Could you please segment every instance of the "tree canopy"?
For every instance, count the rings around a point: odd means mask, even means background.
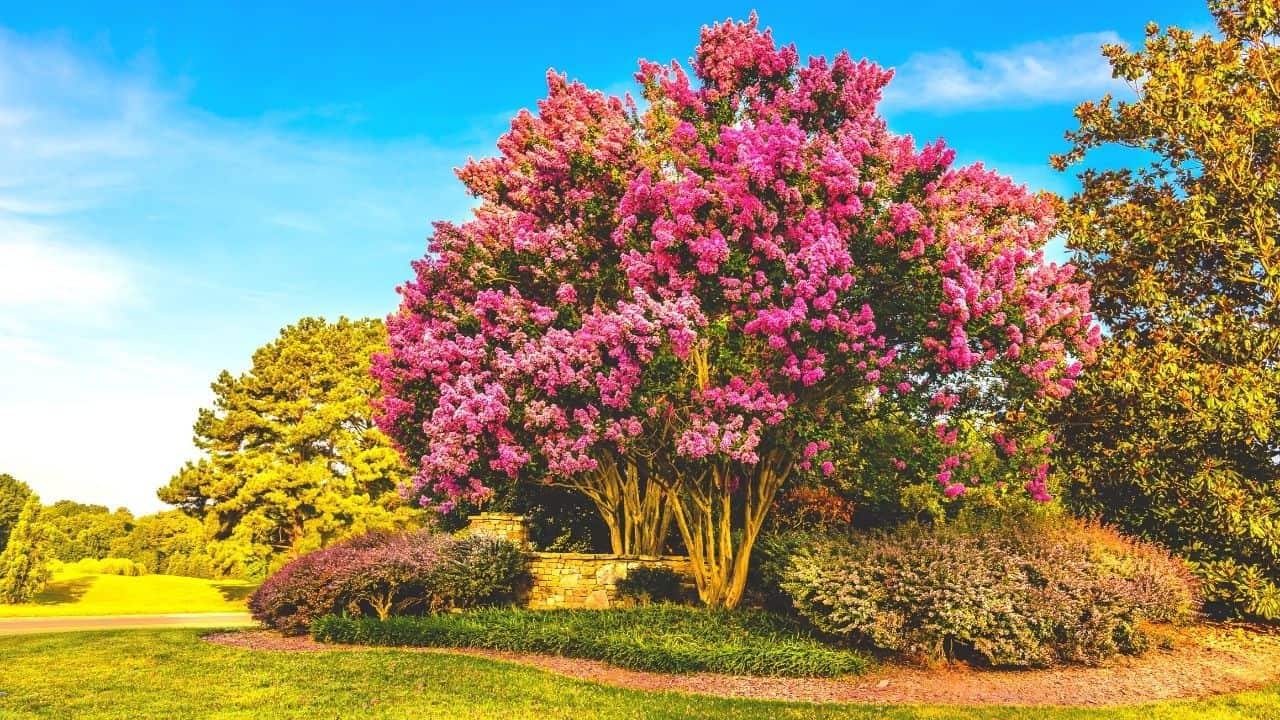
[[[11,531],[6,546],[0,554],[0,602],[15,604],[30,601],[45,585],[49,577],[47,528],[41,521],[41,506],[39,497],[31,493],[24,504],[17,521]]]
[[[1280,8],[1272,0],[1215,0],[1209,4],[1217,23],[1216,35],[1149,25],[1144,46],[1131,52],[1117,45],[1104,48],[1116,74],[1136,89],[1132,102],[1107,97],[1078,107],[1079,129],[1069,134],[1072,150],[1053,160],[1062,169],[1104,145],[1140,150],[1146,164],[1133,168],[1083,171],[1082,188],[1064,207],[1069,243],[1092,283],[1095,307],[1112,335],[1097,365],[1065,407],[1061,419],[1065,458],[1073,467],[1069,499],[1079,508],[1179,550],[1197,562],[1211,601],[1255,615],[1280,618],[1280,327]]]
[[[110,556],[113,542],[128,535],[133,526],[134,518],[126,508],[120,508],[113,512],[103,505],[81,503],[68,500],[60,500],[45,508],[42,517],[47,526],[51,553],[54,558],[66,562],[74,562],[84,558],[102,559]]]
[[[10,532],[16,524],[24,506],[32,493],[30,486],[8,474],[0,473],[0,550],[4,549]]]
[[[881,469],[911,482],[925,476],[952,499],[981,481],[1048,498],[1044,408],[1069,393],[1099,339],[1084,284],[1074,281],[1072,268],[1044,262],[1040,249],[1053,228],[1051,202],[980,166],[953,167],[953,153],[939,142],[922,147],[889,131],[875,108],[891,73],[846,54],[802,64],[794,46],[779,47],[753,18],[704,28],[689,74],[680,64],[641,63],[637,76],[646,105],[596,92],[551,72],[548,97],[515,118],[495,157],[470,162],[457,174],[481,204],[466,224],[437,223],[427,257],[413,264],[417,275],[401,288],[401,311],[388,319],[391,349],[374,363],[384,391],[379,422],[415,465],[414,488],[423,501],[447,507],[460,500],[482,501],[503,483],[537,480],[573,487],[595,500],[618,552],[657,551],[672,520],[691,556],[702,599],[712,605],[734,605],[741,595],[751,548],[779,489],[796,475],[837,473],[832,445],[860,424],[888,414],[911,423],[921,443],[954,444],[961,415],[1001,452],[1002,465],[979,478],[958,450],[927,466],[915,457],[880,457]]]
[[[334,324],[318,318],[305,318],[281,331],[279,338],[254,352],[251,370],[237,377],[224,370],[213,384],[215,406],[200,410],[194,427],[196,444],[208,456],[185,466],[158,494],[160,498],[203,522],[211,544],[210,551],[220,573],[260,577],[292,554],[316,549],[342,537],[413,522],[417,512],[401,500],[396,487],[409,479],[401,460],[384,435],[372,425],[370,401],[378,394],[378,383],[369,376],[370,355],[387,346],[381,321],[340,319]]]

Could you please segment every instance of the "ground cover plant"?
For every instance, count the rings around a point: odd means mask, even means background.
[[[189,613],[212,613],[247,612],[246,600],[257,585],[246,581],[233,579],[219,580],[152,574],[133,576],[85,573],[66,568],[54,572],[45,588],[26,603],[0,606],[0,617],[35,617],[123,615]]]
[[[600,93],[552,72],[536,113],[521,112],[498,143],[499,156],[470,162],[457,174],[480,203],[469,223],[440,223],[388,323],[390,351],[373,362],[383,391],[377,423],[405,452],[418,498],[446,510],[461,502],[483,502],[515,483],[532,481],[572,487],[596,503],[615,552],[661,554],[673,524],[690,556],[700,598],[710,606],[734,606],[744,592],[752,548],[780,489],[804,475],[819,478],[841,472],[836,448],[875,418],[893,418],[910,428],[922,453],[874,458],[882,475],[902,484],[928,482],[939,497],[954,501],[978,484],[1048,500],[1044,411],[1069,392],[1101,337],[1088,311],[1088,292],[1068,268],[1044,262],[1041,248],[1052,231],[1051,202],[980,166],[953,167],[954,153],[939,142],[923,147],[890,132],[875,108],[891,73],[845,54],[802,62],[794,46],[780,46],[752,19],[705,28],[690,68],[642,61],[637,77],[646,106]],[[991,448],[993,461],[980,475],[954,441],[962,426]]]
[[[868,658],[855,651],[829,647],[817,640],[795,620],[757,610],[717,611],[673,605],[653,605],[639,608],[599,610],[541,610],[495,609],[383,620],[337,616],[324,617],[312,625],[312,636],[321,641],[375,645],[458,648],[482,648],[600,660],[622,668],[669,673],[711,672],[802,677],[835,677],[861,672],[869,666]]]
[[[508,541],[478,536],[458,538],[428,530],[409,532],[375,532],[353,538],[293,560],[267,579],[248,601],[255,619],[286,634],[304,634],[316,619],[332,613],[369,614],[385,619],[393,613],[417,613],[512,602],[524,570],[524,559],[518,547]]]
[[[997,667],[1043,667],[1063,662],[1098,664],[1118,654],[1138,654],[1149,646],[1144,623],[1189,622],[1198,608],[1197,586],[1185,565],[1162,548],[1130,540],[1104,528],[1063,521],[1031,520],[995,527],[905,526],[886,531],[845,535],[803,544],[791,551],[780,581],[800,615],[825,632],[883,650],[931,660],[962,658]]]

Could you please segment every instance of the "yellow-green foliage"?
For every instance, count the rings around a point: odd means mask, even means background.
[[[163,575],[144,575],[140,576],[89,574],[64,568],[54,574],[47,586],[26,604],[0,605],[0,617],[94,616],[99,615],[196,613],[209,612],[246,612],[245,600],[255,587],[252,583],[236,580],[213,580]]]
[[[215,570],[226,575],[262,578],[289,558],[368,531],[417,524],[422,512],[404,504],[396,489],[409,475],[388,439],[372,425],[370,401],[380,389],[369,373],[370,355],[386,347],[385,330],[381,321],[305,318],[281,331],[279,338],[255,352],[251,370],[237,377],[223,371],[213,384],[215,407],[201,409],[194,427],[197,444],[209,457],[187,465],[159,492],[160,498],[203,521]]]
[[[1132,51],[1116,45],[1104,49],[1117,75],[1137,88],[1137,99],[1120,103],[1108,97],[1078,107],[1079,130],[1068,135],[1075,147],[1054,161],[1061,169],[1099,147],[1140,148],[1144,167],[1083,173],[1082,190],[1066,203],[1064,216],[1069,245],[1092,283],[1093,305],[1113,336],[1068,403],[1062,419],[1063,463],[1071,478],[1066,497],[1079,509],[1182,552],[1197,563],[1211,608],[1280,620],[1280,363],[1280,99],[1280,7],[1275,0],[1210,0],[1217,27],[1213,34],[1149,25],[1145,45]]]
[[[28,498],[8,538],[5,548],[0,554],[0,603],[21,603],[28,600],[43,588],[49,575],[48,564],[48,531],[41,519],[41,505],[38,497],[32,493]]]
[[[142,564],[126,558],[84,558],[71,563],[56,561],[50,562],[50,569],[55,572],[78,575],[97,574],[127,576],[133,577],[149,574],[148,568]]]

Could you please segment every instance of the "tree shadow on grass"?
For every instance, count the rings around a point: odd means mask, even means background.
[[[214,587],[221,593],[225,600],[232,602],[241,602],[247,599],[255,590],[255,586],[235,583],[214,583]]]
[[[31,600],[31,604],[48,606],[74,603],[80,600],[96,580],[96,577],[87,576],[55,581],[49,583],[44,590],[39,593]]]

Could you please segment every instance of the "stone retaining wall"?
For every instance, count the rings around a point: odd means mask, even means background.
[[[692,583],[688,558],[681,556],[630,556],[598,554],[531,552],[529,566],[531,585],[522,602],[531,609],[572,608],[601,609],[611,607],[618,602],[617,581],[626,576],[629,570],[640,567],[668,567],[687,579],[687,585]]]
[[[509,540],[521,546],[528,546],[529,542],[528,519],[519,515],[504,513],[481,513],[468,517],[468,525],[456,534],[461,535],[488,535]]]
[[[683,577],[688,588],[692,591],[693,581],[688,557],[682,556],[632,556],[603,554],[538,552],[530,550],[528,554],[530,583],[519,595],[520,602],[531,609],[572,608],[604,609],[618,604],[617,581],[626,576],[629,570],[640,567],[668,567]],[[523,546],[529,547],[527,519],[521,516],[503,513],[482,513],[469,518],[469,524],[460,534],[472,535],[483,534],[507,539]]]

